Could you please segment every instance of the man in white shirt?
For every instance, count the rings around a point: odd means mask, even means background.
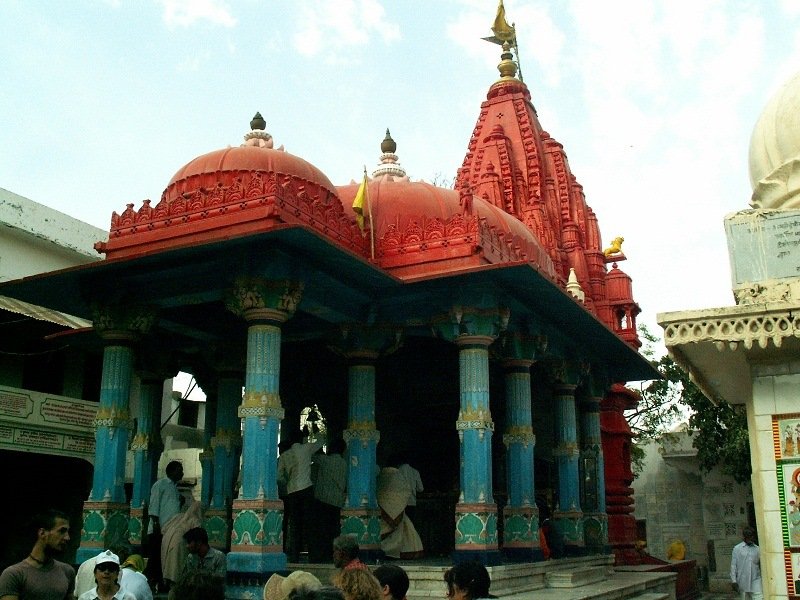
[[[313,500],[313,483],[311,477],[312,456],[325,444],[322,437],[313,442],[304,442],[297,431],[296,439],[289,450],[280,456],[278,463],[278,479],[286,482],[286,496],[284,500],[285,518],[287,525],[285,544],[285,549],[289,563],[297,563],[306,540],[304,520],[310,519]]]
[[[744,527],[742,534],[743,540],[733,548],[730,574],[733,590],[740,593],[741,600],[762,600],[763,596],[760,566],[760,549],[755,543],[755,530],[750,527]]]
[[[166,587],[162,581],[161,562],[161,550],[163,535],[170,526],[170,521],[180,513],[182,499],[176,484],[183,478],[184,473],[182,465],[179,461],[171,461],[166,468],[166,477],[158,480],[152,485],[148,506],[149,523],[148,528],[148,560],[146,574],[151,584],[159,584],[162,588],[158,591],[166,591]]]

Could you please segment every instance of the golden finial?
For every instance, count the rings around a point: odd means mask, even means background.
[[[522,73],[519,64],[519,54],[515,26],[513,23],[509,25],[506,19],[503,0],[499,0],[497,11],[492,29],[493,36],[482,38],[486,41],[503,46],[503,52],[501,55],[501,63],[497,66],[503,78],[512,78],[519,73],[519,78],[522,82]],[[509,51],[513,48],[515,54],[518,60],[514,61],[514,55]]]

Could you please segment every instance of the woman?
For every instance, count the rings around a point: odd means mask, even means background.
[[[201,504],[189,496],[184,506],[185,510],[169,520],[169,527],[163,529],[163,538],[161,548],[161,559],[163,575],[163,579],[171,584],[177,581],[182,572],[188,551],[183,536],[189,530],[202,525]]]
[[[120,564],[119,557],[109,550],[107,550],[98,555],[95,561],[94,573],[96,586],[90,590],[80,595],[79,600],[137,600],[135,596],[122,590],[117,580],[120,572]]]
[[[131,594],[138,600],[153,600],[153,596],[147,579],[142,572],[144,569],[144,561],[141,555],[133,554],[121,563],[121,572],[119,582],[123,590]]]
[[[345,600],[382,600],[382,590],[379,582],[375,576],[367,570],[363,569],[349,569],[341,572],[338,577],[337,585],[342,591]]]
[[[444,573],[444,580],[447,585],[447,597],[452,600],[476,600],[482,598],[490,598],[489,589],[491,581],[488,572],[484,566],[477,562],[465,562],[456,565]]]

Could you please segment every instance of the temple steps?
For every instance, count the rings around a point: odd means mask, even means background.
[[[675,600],[675,573],[615,571],[613,565],[614,559],[612,555],[595,556],[554,560],[534,563],[512,563],[488,568],[492,582],[490,592],[497,597],[515,600],[637,600]],[[443,599],[445,592],[443,573],[450,566],[445,559],[426,559],[422,561],[395,561],[407,571],[411,584],[407,594],[408,600]],[[303,563],[288,565],[289,570],[301,569],[312,572],[324,583],[330,582],[336,571],[332,566]]]

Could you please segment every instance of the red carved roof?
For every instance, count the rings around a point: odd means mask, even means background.
[[[412,182],[405,178],[379,177],[370,181],[368,187],[369,204],[375,228],[376,258],[377,263],[402,278],[436,274],[470,266],[503,262],[533,262],[541,272],[552,278],[556,275],[550,258],[533,233],[516,218],[488,202],[476,197],[460,195],[457,191],[438,187],[424,182]],[[339,187],[338,192],[346,211],[352,215],[351,205],[358,189],[358,183]]]
[[[345,216],[335,188],[321,171],[303,159],[280,150],[256,146],[242,146],[215,151],[196,158],[180,169],[168,184],[159,203],[153,208],[146,199],[138,211],[130,203],[122,214],[112,213],[109,242],[96,244],[96,248],[111,258],[124,257],[192,244],[260,232],[285,224],[305,225],[325,235],[340,245],[363,254],[369,250],[351,216]]]

